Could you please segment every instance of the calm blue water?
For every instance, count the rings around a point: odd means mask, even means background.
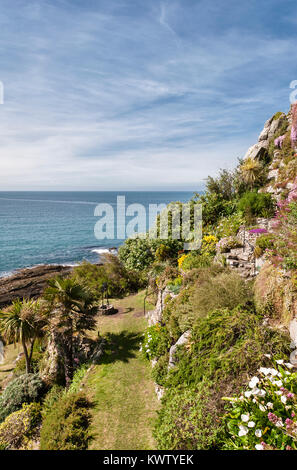
[[[148,214],[148,205],[166,203],[176,201],[187,202],[192,196],[193,192],[41,192],[0,192],[0,276],[6,275],[18,268],[29,267],[41,264],[76,264],[84,259],[94,262],[98,261],[101,251],[110,247],[118,247],[124,240],[96,240],[94,233],[94,227],[99,218],[94,216],[94,210],[97,204],[102,202],[111,204],[116,209],[117,195],[126,196],[126,205],[133,203],[139,203],[145,206]],[[132,218],[127,217],[127,222]]]

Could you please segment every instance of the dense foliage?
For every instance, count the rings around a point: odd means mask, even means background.
[[[216,310],[205,317],[198,319],[193,328],[188,347],[180,347],[179,352],[179,362],[170,372],[165,380],[159,370],[159,375],[162,379],[162,385],[166,385],[167,391],[162,401],[162,407],[156,425],[155,435],[157,439],[159,448],[174,449],[196,449],[217,448],[223,438],[221,422],[218,418],[223,412],[223,403],[221,399],[224,395],[228,395],[233,390],[239,390],[249,375],[254,373],[262,362],[263,354],[277,353],[281,355],[288,352],[288,339],[278,331],[263,326],[263,316],[257,314],[251,304],[250,306]]]
[[[260,367],[256,376],[252,377],[245,391],[236,397],[227,399],[230,403],[229,411],[225,418],[227,438],[223,447],[227,449],[266,450],[297,450],[297,373],[292,371],[293,365],[279,358],[272,367]]]
[[[85,261],[75,268],[73,275],[76,280],[88,287],[95,299],[101,300],[103,287],[107,289],[108,297],[121,297],[128,293],[137,291],[138,288],[143,286],[143,282],[138,272],[132,271],[128,271],[118,257],[110,254],[109,254],[102,258],[104,263],[103,265],[96,265]]]
[[[246,219],[251,221],[256,217],[272,217],[274,214],[274,203],[272,198],[269,193],[248,192],[243,195],[239,201],[238,205],[238,209],[244,213]]]
[[[41,406],[37,403],[33,403],[29,404],[23,404],[21,409],[10,414],[0,426],[0,449],[13,450],[17,449],[28,450],[34,448],[34,439],[38,439],[38,431],[41,420]]]
[[[40,400],[45,390],[44,385],[40,377],[36,374],[25,374],[16,378],[9,383],[5,389],[0,397],[0,422],[4,420],[8,416],[12,413],[20,409],[24,403],[29,403]]]
[[[64,395],[54,403],[51,410],[46,415],[42,424],[41,435],[41,442],[40,444],[41,450],[83,450],[87,448],[90,437],[89,427],[91,418],[90,411],[90,403],[82,393],[73,393]]]
[[[119,249],[119,257],[120,259],[128,270],[142,271],[150,267],[153,262],[162,260],[163,261],[167,259],[173,259],[177,257],[178,251],[182,249],[182,243],[177,240],[167,240],[144,238],[146,239],[138,238],[130,238],[125,241],[123,245]]]

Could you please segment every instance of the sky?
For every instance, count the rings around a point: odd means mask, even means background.
[[[290,82],[297,79],[296,53],[297,39],[297,4],[295,0],[252,0],[246,1],[218,0],[0,0],[0,80],[3,85],[3,102],[0,106],[0,191],[31,190],[201,190],[207,175],[215,176],[220,168],[232,168],[255,142],[266,120],[279,110],[287,112],[289,108]]]

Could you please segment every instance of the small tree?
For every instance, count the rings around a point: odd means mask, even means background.
[[[93,297],[88,289],[72,279],[65,279],[58,277],[49,281],[49,286],[45,292],[45,297],[49,302],[51,311],[50,326],[60,332],[63,339],[64,370],[66,386],[69,387],[73,377],[73,365],[74,361],[73,352],[73,338],[75,334],[82,333],[95,327],[96,322],[94,318],[97,312],[97,307],[93,303]]]
[[[13,302],[11,306],[0,312],[0,330],[6,342],[12,342],[16,345],[19,341],[22,345],[26,363],[26,373],[30,373],[31,369],[31,364],[34,345],[36,340],[44,335],[44,327],[46,322],[42,312],[42,306],[40,302],[32,300],[22,300],[18,299]]]

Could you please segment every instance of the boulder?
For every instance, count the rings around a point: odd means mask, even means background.
[[[177,347],[187,343],[189,338],[191,334],[191,330],[187,330],[178,340],[173,346],[171,346],[169,354],[169,359],[168,370],[169,370],[176,365],[177,360],[176,359],[176,355]]]
[[[254,160],[255,159],[261,160],[261,159],[265,158],[268,152],[268,141],[263,141],[261,142],[256,144],[249,148],[244,158],[245,159],[250,158]]]
[[[154,310],[149,311],[146,313],[146,317],[148,320],[149,326],[155,325],[156,324],[162,321],[162,313],[164,308],[166,296],[171,295],[168,289],[166,288],[164,289],[159,289],[158,294],[157,302]]]
[[[244,158],[262,159],[267,155],[269,145],[271,140],[279,129],[280,129],[283,124],[285,119],[286,119],[286,115],[283,113],[277,118],[272,117],[268,120],[267,120],[262,131],[261,132],[258,139],[258,143],[249,148]]]

